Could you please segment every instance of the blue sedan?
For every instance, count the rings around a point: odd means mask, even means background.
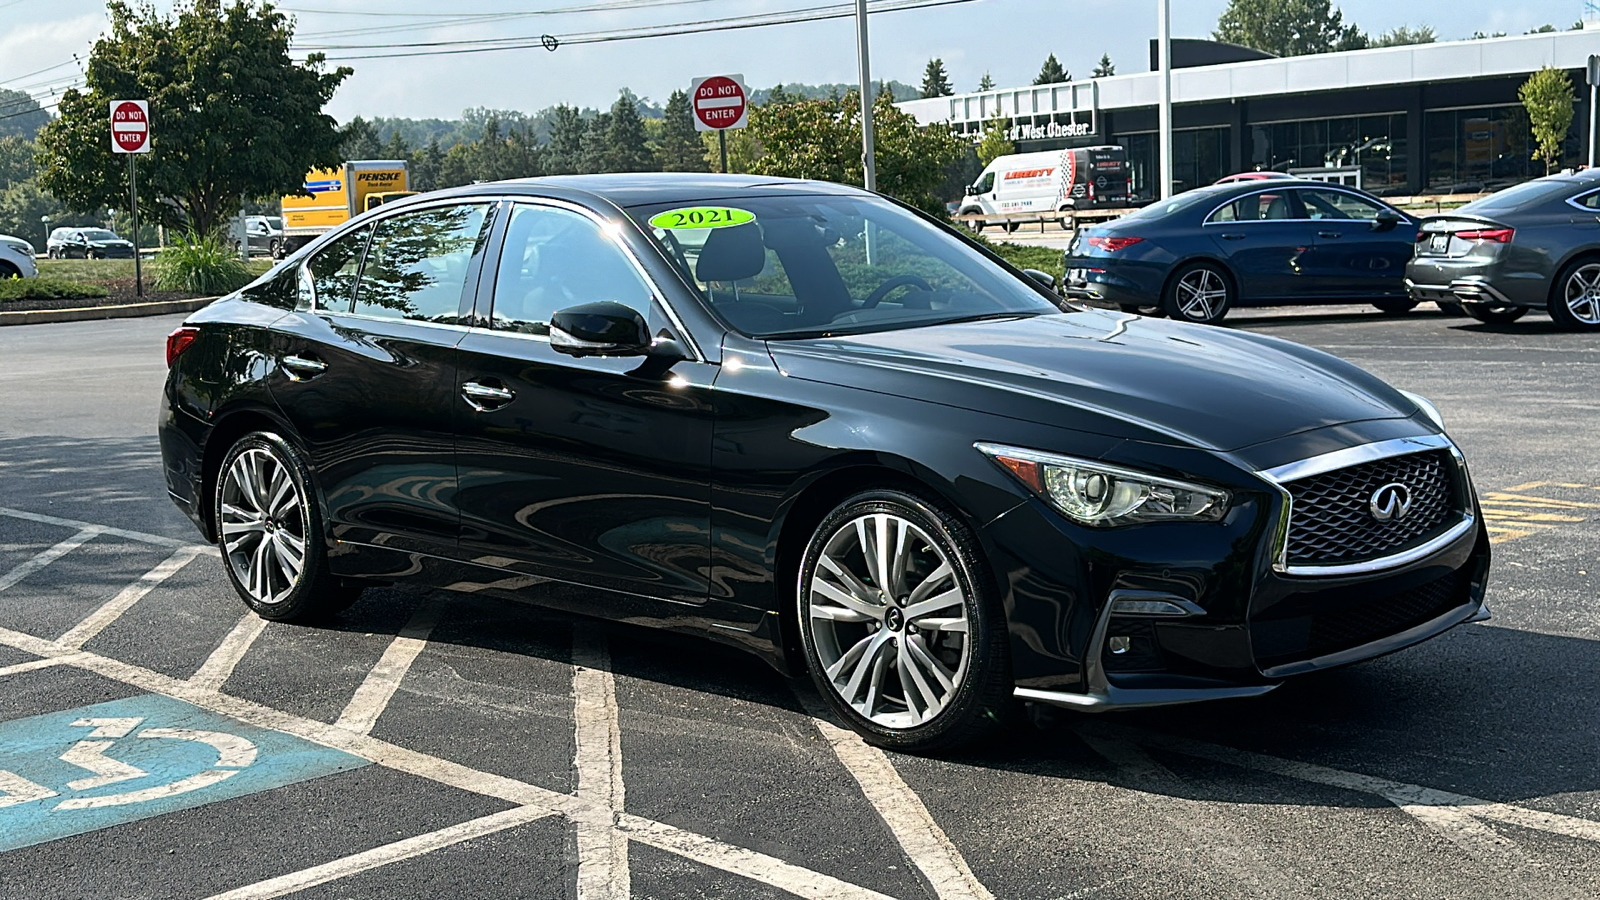
[[[1134,311],[1153,311],[1192,322],[1216,324],[1234,307],[1316,303],[1369,302],[1388,313],[1404,313],[1418,304],[1409,298],[1404,279],[1417,233],[1415,220],[1360,190],[1322,182],[1280,179],[1209,186],[1189,191],[1098,227],[1080,230],[1065,253],[1068,296]]]

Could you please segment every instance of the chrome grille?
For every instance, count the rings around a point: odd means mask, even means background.
[[[1389,556],[1426,542],[1454,525],[1460,512],[1454,460],[1448,451],[1440,450],[1386,458],[1308,477],[1283,484],[1293,499],[1287,545],[1287,563],[1292,566],[1357,563]],[[1370,509],[1373,495],[1382,486],[1392,483],[1405,484],[1411,493],[1410,513],[1384,523],[1377,520]]]

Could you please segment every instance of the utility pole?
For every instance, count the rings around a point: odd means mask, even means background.
[[[1158,143],[1160,182],[1159,198],[1166,199],[1172,195],[1174,173],[1173,168],[1172,88],[1171,63],[1171,0],[1158,0],[1158,55],[1160,96],[1159,107]]]
[[[862,130],[863,148],[864,186],[868,191],[877,190],[875,166],[873,117],[872,113],[873,101],[871,90],[867,10],[867,0],[856,0]]]

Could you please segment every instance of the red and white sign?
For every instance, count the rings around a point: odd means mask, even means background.
[[[148,102],[143,100],[115,100],[110,102],[110,115],[113,153],[150,153],[150,138]]]
[[[742,75],[696,77],[692,82],[691,93],[696,129],[700,131],[719,131],[747,127],[747,96]]]

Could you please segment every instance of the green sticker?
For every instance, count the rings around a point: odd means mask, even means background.
[[[742,209],[718,207],[687,207],[668,211],[657,214],[649,220],[649,224],[653,227],[665,230],[718,228],[735,226],[755,221],[755,216],[752,212]]]

